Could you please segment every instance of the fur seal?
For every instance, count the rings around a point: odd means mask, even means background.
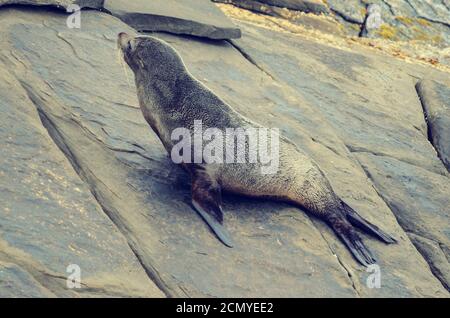
[[[355,230],[355,226],[386,243],[397,242],[394,238],[363,218],[335,194],[328,180],[316,163],[299,149],[288,139],[280,137],[279,148],[279,168],[277,173],[270,175],[261,175],[259,164],[239,163],[230,164],[186,163],[180,163],[190,173],[192,180],[192,205],[202,217],[221,241],[227,246],[232,247],[232,241],[223,224],[223,212],[221,204],[222,191],[255,197],[262,197],[287,202],[306,209],[315,216],[325,221],[335,232],[351,252],[357,261],[366,266],[377,262]],[[144,118],[159,137],[167,151],[171,153],[174,143],[171,139],[171,132],[178,127],[185,127],[191,130],[195,120],[201,120],[204,127],[213,127],[221,130],[231,127],[262,127],[237,112],[191,75],[176,50],[167,43],[154,37],[148,36],[133,37],[121,32],[118,36],[118,45],[122,52],[125,60],[133,71],[140,105]]]

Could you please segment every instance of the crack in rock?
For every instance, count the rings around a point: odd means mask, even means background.
[[[45,105],[33,88],[26,83],[19,79],[19,81],[28,95],[29,99],[35,106],[41,118],[42,123],[48,132],[53,141],[70,162],[74,169],[80,177],[87,184],[95,198],[105,213],[117,227],[119,231],[123,233],[127,239],[129,246],[135,255],[150,279],[167,297],[180,296],[165,283],[147,255],[144,259],[139,251],[138,244],[135,239],[130,237],[131,230],[127,227],[126,223],[121,220],[120,214],[108,201],[102,194],[102,190],[99,189],[100,183],[111,193],[117,197],[113,190],[108,188],[108,186],[96,178],[94,173],[82,164],[75,153],[71,150],[71,146],[66,140],[63,132],[60,131],[52,118],[56,115],[47,113],[45,109]]]

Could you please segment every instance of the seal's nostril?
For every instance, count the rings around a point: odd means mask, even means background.
[[[118,45],[120,48],[124,48],[128,43],[130,39],[129,35],[127,33],[123,32],[122,32],[118,34]]]

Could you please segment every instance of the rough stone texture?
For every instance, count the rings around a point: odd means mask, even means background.
[[[205,37],[213,39],[224,39],[239,38],[241,35],[240,30],[230,22],[218,8],[208,0],[185,0],[181,1],[173,0],[136,0],[132,1],[120,0],[106,0],[104,6],[105,9],[139,31],[164,31],[179,34],[185,34]]]
[[[419,96],[420,96],[428,124],[429,130],[428,134],[431,141],[435,147],[441,159],[449,171],[450,169],[450,87],[438,82],[425,80],[420,82],[416,85]]]
[[[448,1],[444,2],[445,1],[421,0],[406,0],[406,4],[410,6],[417,16],[417,17],[425,19],[429,21],[443,24],[450,27],[450,7]],[[394,12],[396,8],[395,1],[391,0],[386,2],[391,3],[392,9]]]
[[[450,219],[450,185],[448,177],[441,176],[428,171],[388,157],[364,153],[358,153],[357,157],[375,185],[380,194],[394,213],[399,223],[412,238],[413,243],[429,262],[431,267],[448,290],[450,285],[450,265],[448,261],[450,257],[449,249],[450,243],[450,233],[449,229]]]
[[[365,19],[367,11],[367,6],[371,4],[377,4],[382,8],[381,15],[385,23],[378,31],[371,34],[374,37],[386,38],[392,40],[414,40],[431,42],[436,45],[447,46],[450,42],[450,8],[441,1],[427,0],[428,1],[418,0],[327,0],[327,3],[331,10],[342,22],[346,26],[349,33],[358,34]]]
[[[64,289],[66,263],[79,263],[86,272],[86,290],[81,294],[161,295],[155,285],[168,296],[250,296],[411,297],[416,296],[449,297],[444,287],[448,271],[442,255],[448,255],[448,203],[442,193],[449,187],[448,173],[427,138],[427,128],[411,74],[445,82],[448,75],[363,51],[348,52],[306,40],[302,37],[269,31],[239,22],[245,36],[236,42],[213,41],[164,33],[156,34],[176,47],[195,76],[247,117],[270,127],[276,127],[319,162],[341,197],[363,215],[395,236],[400,244],[387,246],[365,236],[366,243],[376,254],[382,273],[382,289],[366,288],[367,271],[359,266],[329,228],[300,210],[284,204],[224,195],[225,222],[237,246],[231,250],[221,245],[190,206],[189,177],[168,159],[161,144],[142,117],[130,71],[120,65],[116,52],[116,36],[120,31],[133,32],[130,27],[110,15],[94,11],[84,12],[82,30],[68,30],[65,25],[65,15],[46,10],[0,9],[0,51],[2,124],[0,130],[9,155],[1,158],[1,206],[9,209],[0,210],[0,272],[8,283],[10,295],[19,294],[29,284],[29,296],[39,295],[75,296],[75,292]],[[390,159],[410,175],[425,174],[434,182],[419,181],[410,195],[407,183],[395,182],[385,188],[382,177],[373,177],[367,172],[378,168],[381,176],[388,175],[391,168],[364,161],[364,155]],[[418,194],[429,195],[435,217],[408,216],[410,203],[428,205],[427,201],[415,202]],[[388,195],[402,203],[400,209],[394,209]],[[433,235],[422,235],[433,230]]]
[[[37,297],[42,298],[55,297],[55,295],[43,286],[31,275],[26,271],[25,271],[15,264],[7,263],[0,262],[0,298],[35,298]]]
[[[380,30],[380,29],[384,23],[381,12],[382,12],[381,7],[376,4],[372,4],[367,7],[367,11],[363,26],[362,25],[362,30],[360,35],[364,37],[377,37]]]
[[[353,23],[361,24],[364,22],[366,14],[365,9],[365,4],[358,0],[326,0],[331,10],[336,14],[341,17],[346,21]]]
[[[435,276],[439,278],[439,279],[447,290],[450,290],[450,284],[449,286],[450,278],[449,255],[449,250],[446,246],[441,243],[425,237],[409,233],[408,235],[418,250],[424,257],[428,259],[431,269]]]

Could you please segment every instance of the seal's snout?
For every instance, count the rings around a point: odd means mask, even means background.
[[[131,38],[127,33],[123,32],[122,32],[118,34],[118,47],[121,49],[125,49],[129,43],[131,39]]]

